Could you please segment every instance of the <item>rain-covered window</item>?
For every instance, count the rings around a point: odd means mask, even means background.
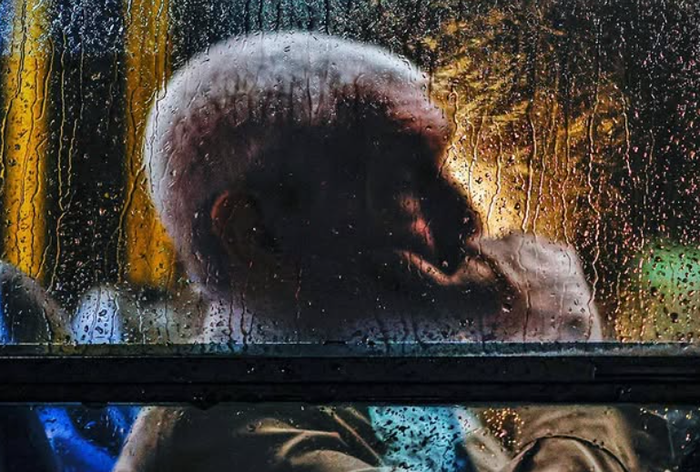
[[[290,401],[306,401],[293,385],[301,364],[276,371],[290,395],[252,404],[248,394],[126,396],[98,397],[105,409],[64,405],[73,401],[96,402],[88,393],[27,398],[42,406],[0,407],[0,439],[18,430],[27,439],[4,458],[11,469],[33,451],[45,470],[175,470],[218,470],[246,462],[251,470],[369,470],[682,470],[700,459],[698,411],[654,396],[566,394],[513,398],[465,395],[452,403],[433,386],[464,383],[451,359],[498,359],[493,381],[508,383],[507,358],[609,359],[616,373],[622,359],[657,357],[667,373],[688,372],[700,333],[700,6],[688,1],[294,0],[0,0],[0,372],[11,386],[25,381],[10,357],[115,357],[93,384],[134,381],[132,392],[149,391],[146,368],[120,372],[118,362],[134,356],[252,362],[245,374],[255,375],[265,357],[368,358],[396,361],[435,357],[449,362],[423,385],[402,395],[331,394],[314,398],[308,409]],[[201,372],[165,370],[175,384],[223,382],[210,362]],[[200,406],[235,400],[210,410],[179,406],[144,408],[129,405],[191,399]],[[318,369],[325,383],[353,371],[341,360]],[[539,405],[572,398],[607,403],[610,407]],[[0,401],[25,401],[8,387],[0,390]],[[62,378],[45,369],[48,384],[59,385]],[[574,384],[585,372],[560,373]],[[631,398],[635,407],[614,404]]]
[[[73,343],[157,343],[353,340],[360,342],[549,341],[693,342],[698,328],[699,235],[696,148],[699,12],[693,3],[524,2],[516,5],[448,0],[425,2],[375,1],[227,1],[37,2],[4,0],[0,18],[2,73],[2,209],[3,299],[8,341]],[[34,339],[25,327],[32,322],[44,334]],[[16,300],[29,288],[34,300]]]

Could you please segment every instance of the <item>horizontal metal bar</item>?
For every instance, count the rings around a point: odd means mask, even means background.
[[[607,405],[630,404],[658,405],[678,407],[700,405],[700,388],[697,383],[670,389],[668,385],[590,384],[519,384],[507,386],[477,383],[469,384],[335,384],[331,383],[274,385],[270,384],[242,384],[236,385],[214,384],[177,385],[152,384],[94,384],[84,385],[68,384],[20,385],[0,387],[0,403],[5,404],[80,404],[97,407],[109,404],[165,405],[176,404],[191,404],[205,409],[220,403],[233,402],[255,403],[300,402],[311,404],[351,403],[390,404],[474,404],[493,406],[508,404],[602,404]]]
[[[457,346],[434,346],[381,352],[352,349],[298,345],[258,347],[246,353],[223,354],[204,346],[153,347],[133,346],[42,347],[38,346],[6,346],[0,349],[0,402],[81,403],[195,403],[206,406],[223,401],[273,402],[278,401],[330,402],[501,403],[505,402],[570,403],[630,403],[700,404],[700,360],[694,348],[679,345],[653,346],[586,345],[577,350],[569,346],[504,345],[475,351]]]
[[[296,357],[451,357],[516,356],[528,355],[546,357],[563,355],[582,357],[598,356],[629,357],[700,357],[700,343],[655,343],[585,342],[559,343],[544,343],[530,342],[522,343],[493,341],[476,343],[442,343],[438,342],[424,343],[356,344],[334,341],[325,343],[205,344],[11,344],[0,345],[0,357],[73,356],[166,357],[170,356],[193,357],[213,356],[236,357],[257,357],[261,356]]]

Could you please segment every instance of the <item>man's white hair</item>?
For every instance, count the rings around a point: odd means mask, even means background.
[[[294,32],[236,37],[218,44],[194,58],[173,77],[163,98],[155,103],[149,116],[145,142],[145,163],[154,205],[193,279],[205,285],[222,285],[228,277],[221,258],[210,253],[213,242],[207,235],[211,200],[236,183],[254,163],[263,161],[266,150],[275,146],[283,132],[291,127],[318,130],[323,133],[347,125],[339,113],[339,104],[351,102],[357,107],[364,107],[398,122],[411,120],[404,110],[426,107],[426,76],[407,60],[378,47],[320,34]]]

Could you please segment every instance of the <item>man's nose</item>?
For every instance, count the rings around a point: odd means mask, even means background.
[[[430,222],[424,213],[422,206],[421,198],[413,193],[399,195],[399,204],[407,216],[405,225],[409,226],[405,229],[414,241],[419,241],[422,249],[421,254],[424,256],[429,256],[434,257],[436,252],[436,246],[432,228]]]

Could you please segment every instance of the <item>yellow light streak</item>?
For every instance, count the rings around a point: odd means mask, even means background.
[[[169,59],[171,50],[168,32],[169,0],[133,0],[126,3],[125,16],[127,25],[125,50],[126,60],[126,201],[122,218],[126,248],[125,274],[128,280],[136,284],[165,287],[172,284],[175,254],[171,243],[151,204],[148,192],[142,152],[146,120],[150,108],[158,99],[171,72]]]
[[[2,59],[7,63],[2,77],[4,104],[0,118],[2,127],[0,137],[2,192],[4,232],[3,237],[4,251],[3,258],[31,276],[40,279],[44,274],[44,260],[47,236],[45,219],[46,205],[46,154],[48,147],[48,87],[50,71],[50,48],[46,39],[47,27],[47,3],[40,0],[17,0],[15,7],[8,56]]]

